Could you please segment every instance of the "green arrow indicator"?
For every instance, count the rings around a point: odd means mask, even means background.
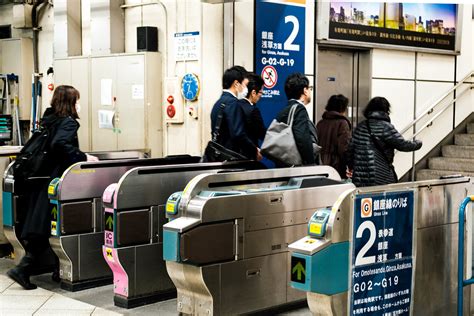
[[[297,273],[297,280],[301,281],[302,274],[306,276],[305,269],[301,263],[302,262],[298,262],[294,268],[293,266],[292,273],[292,274]]]
[[[107,225],[109,230],[112,230],[113,224],[113,220],[112,216],[109,216],[106,221],[106,225]]]
[[[51,212],[51,214],[56,221],[57,218],[57,210],[56,206],[54,206]]]

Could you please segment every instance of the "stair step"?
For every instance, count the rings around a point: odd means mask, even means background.
[[[444,157],[459,158],[463,158],[474,159],[474,146],[470,146],[450,145],[446,145],[442,147],[442,156]]]
[[[456,134],[455,137],[455,145],[468,146],[474,146],[474,134]]]
[[[460,172],[449,170],[440,170],[426,169],[422,169],[418,171],[417,170],[416,179],[417,181],[430,180],[434,179],[438,179],[442,176],[446,176],[453,175],[461,174],[464,176],[474,176],[474,172],[468,173],[470,172]]]
[[[474,174],[474,159],[458,158],[435,157],[429,159],[429,169],[458,171],[458,173],[473,172]]]
[[[468,123],[467,126],[467,133],[470,134],[474,134],[474,123]]]

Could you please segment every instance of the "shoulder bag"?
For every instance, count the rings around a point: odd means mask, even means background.
[[[226,105],[223,102],[220,107],[216,122],[216,126],[212,135],[212,140],[208,142],[204,154],[202,158],[202,162],[218,162],[229,161],[248,160],[248,158],[239,153],[225,147],[217,142],[224,114],[224,110]]]
[[[287,123],[279,122],[275,119],[273,120],[266,133],[261,149],[262,154],[273,160],[283,163],[289,166],[297,166],[302,164],[302,159],[297,147],[293,134],[292,127],[295,112],[298,104],[294,104],[289,111]]]

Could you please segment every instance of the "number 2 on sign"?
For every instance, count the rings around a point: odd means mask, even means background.
[[[294,51],[298,51],[300,50],[300,46],[299,44],[295,44],[293,43],[297,36],[299,31],[299,23],[298,19],[294,16],[290,15],[285,17],[285,24],[288,23],[292,23],[293,27],[292,31],[287,39],[284,43],[284,50]]]
[[[366,244],[362,247],[356,257],[355,266],[375,263],[375,256],[370,256],[364,257],[368,251],[373,245],[376,239],[376,230],[375,226],[373,222],[368,220],[362,223],[358,228],[356,234],[356,238],[361,238],[363,234],[364,230],[368,229],[370,234],[369,239]]]

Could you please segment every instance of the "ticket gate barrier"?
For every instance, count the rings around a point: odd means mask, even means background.
[[[459,211],[459,218],[458,241],[458,279],[457,312],[458,316],[463,316],[464,296],[464,287],[468,285],[474,284],[474,279],[472,276],[468,279],[464,279],[465,272],[464,265],[464,254],[465,246],[464,248],[465,232],[465,221],[468,222],[468,226],[472,229],[472,216],[467,216],[466,209],[469,203],[474,202],[474,195],[470,195],[463,200],[460,206]]]
[[[170,199],[170,205],[166,207],[167,214],[172,220],[163,227],[164,256],[168,273],[177,289],[177,309],[180,313],[198,315],[229,315],[255,312],[304,303],[304,295],[290,288],[288,268],[289,262],[288,243],[305,236],[307,222],[316,209],[332,205],[341,193],[354,187],[352,183],[341,182],[338,174],[332,167],[313,166],[304,167],[206,175],[200,175],[191,180],[181,194],[174,194]]]
[[[53,250],[59,258],[59,273],[62,288],[71,291],[76,291],[112,282],[112,273],[102,258],[103,233],[104,227],[101,196],[107,186],[118,181],[122,175],[132,168],[143,166],[170,165],[190,163],[198,163],[201,157],[194,157],[185,155],[162,158],[149,159],[114,160],[101,162],[83,162],[75,164],[65,171],[61,178],[53,179],[48,188],[51,210],[51,232],[50,243]]]
[[[23,222],[27,211],[25,207],[27,204],[24,186],[15,181],[12,166],[14,162],[11,162],[8,166],[3,175],[2,209],[3,219],[2,223],[4,230],[4,234],[13,248],[15,265],[19,263],[25,254],[24,245],[20,239]],[[100,161],[109,160],[114,160],[119,157],[123,159],[135,159],[148,157],[147,150],[129,150],[125,151],[93,152],[91,154],[99,158]],[[51,249],[52,248],[48,248],[45,254],[41,256],[39,264],[34,265],[39,268],[31,273],[33,274],[39,274],[52,271],[56,263],[56,257]],[[50,181],[49,177],[36,177],[28,181],[38,185],[45,184]],[[183,156],[179,159],[187,159],[191,156]]]
[[[461,177],[448,179],[433,180],[354,189],[343,193],[331,207],[318,209],[309,222],[307,236],[289,245],[291,253],[291,287],[307,292],[307,299],[311,312],[316,315],[456,315],[457,304],[458,246],[458,219],[457,207],[466,195],[474,191],[470,178]],[[469,302],[463,302],[464,312],[469,312]],[[469,235],[467,241],[469,250],[473,242]],[[470,289],[466,288],[464,294],[470,296]],[[471,271],[471,262],[465,271]]]
[[[165,217],[165,206],[168,198],[173,192],[183,189],[189,181],[197,175],[204,173],[211,173],[261,169],[265,168],[262,163],[245,161],[244,162],[210,163],[168,166],[144,167],[134,168],[123,175],[118,182],[110,185],[104,192],[103,198],[105,227],[103,252],[105,260],[113,272],[114,278],[114,302],[117,307],[131,308],[152,303],[172,297],[176,297],[176,290],[167,273],[165,263],[163,259],[163,244],[162,227],[167,221]]]

